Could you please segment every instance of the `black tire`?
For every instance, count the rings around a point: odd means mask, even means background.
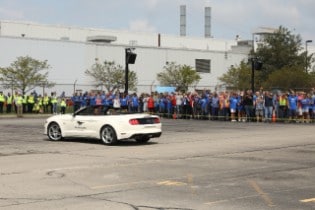
[[[147,136],[143,136],[141,137],[137,137],[135,140],[139,143],[145,143],[149,141],[150,139],[151,138]]]
[[[117,143],[117,136],[115,131],[113,127],[109,126],[104,126],[101,131],[100,136],[100,137],[102,141],[105,145],[112,145],[116,143]]]
[[[53,141],[58,141],[62,139],[62,135],[60,127],[57,123],[51,123],[51,125],[50,123],[48,127],[47,134],[48,138]]]

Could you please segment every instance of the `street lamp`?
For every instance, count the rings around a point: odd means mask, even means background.
[[[261,70],[263,65],[263,64],[260,58],[256,57],[252,57],[248,60],[251,62],[251,88],[253,95],[255,90],[254,84],[256,82],[254,81],[255,79],[255,70]]]
[[[129,77],[128,79],[129,71],[129,64],[134,64],[136,59],[137,54],[133,52],[134,48],[126,48],[125,51],[125,94],[128,94],[128,81]]]
[[[305,70],[307,74],[308,71],[308,43],[312,43],[312,40],[306,40],[305,42],[306,56],[306,65]]]

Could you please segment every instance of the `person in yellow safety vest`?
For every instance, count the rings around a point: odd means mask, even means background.
[[[15,99],[15,103],[17,108],[17,117],[22,117],[23,115],[23,103],[24,99],[22,95],[19,93]]]
[[[33,111],[35,113],[39,113],[40,109],[39,103],[37,102],[35,102],[33,108],[32,112]]]
[[[10,91],[7,95],[6,102],[6,113],[11,113],[12,111],[12,106],[14,98],[13,97],[10,93]]]
[[[40,94],[37,98],[37,103],[39,107],[39,113],[43,113],[43,98]]]
[[[287,93],[284,93],[280,94],[280,95],[278,99],[279,105],[279,119],[280,121],[284,121],[285,118],[287,118],[287,112],[288,108],[287,110],[288,104],[287,97]]]
[[[49,109],[50,97],[46,94],[48,93],[44,93],[43,102],[44,113],[48,113],[49,112],[48,107]]]
[[[27,107],[28,113],[32,113],[35,102],[35,98],[33,93],[32,93],[28,96],[27,101]]]
[[[3,113],[3,109],[5,102],[5,94],[4,96],[3,91],[0,91],[0,113]]]
[[[65,98],[62,98],[61,102],[60,103],[61,110],[61,114],[65,114],[67,104],[66,103]]]
[[[57,104],[58,102],[57,97],[55,92],[52,92],[51,95],[51,100],[52,108],[52,112],[53,114],[57,114]]]

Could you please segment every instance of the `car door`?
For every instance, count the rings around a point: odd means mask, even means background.
[[[90,107],[86,107],[81,110],[72,116],[72,118],[67,120],[67,122],[64,122],[64,129],[67,133],[67,136],[80,137],[91,137],[98,138],[99,136],[99,126],[101,121],[104,116],[102,113],[102,106],[94,106]]]
[[[87,116],[80,115],[78,115],[74,117],[73,121],[74,131],[76,132],[76,136],[89,137],[98,137],[98,123],[100,116],[86,115]]]

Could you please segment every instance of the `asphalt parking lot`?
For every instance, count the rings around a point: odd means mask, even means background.
[[[138,210],[165,209],[169,210],[176,209],[243,209],[247,210],[258,209],[315,209],[315,142],[313,124],[247,123],[218,122],[202,120],[184,120],[162,119],[163,133],[161,137],[144,144],[139,144],[133,141],[123,142],[113,146],[104,146],[99,140],[85,139],[70,139],[52,143],[43,133],[44,118],[0,118],[0,187],[0,209],[30,209],[34,210],[51,209],[117,209],[122,210],[134,209]]]

